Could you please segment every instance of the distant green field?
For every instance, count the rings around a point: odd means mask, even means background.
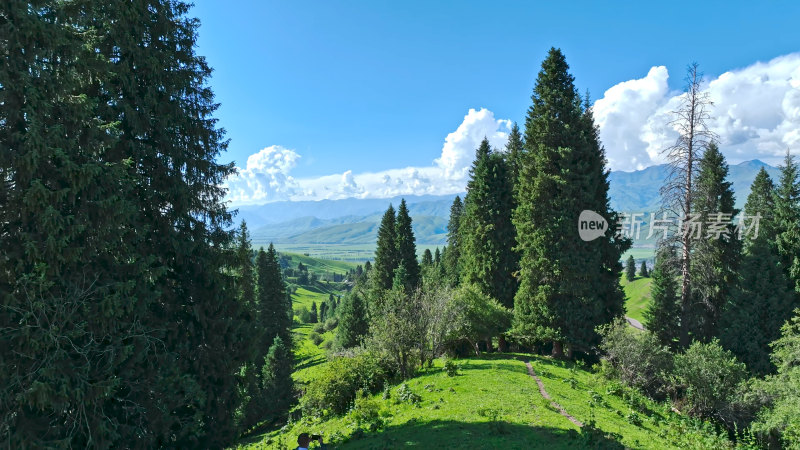
[[[356,244],[352,245],[348,244],[275,244],[276,249],[280,252],[303,255],[307,254],[310,257],[336,262],[347,262],[356,264],[360,264],[369,260],[374,260],[375,245],[371,244]],[[441,249],[444,245],[417,244],[417,255],[421,257],[425,249],[429,249],[432,253],[437,247]],[[254,248],[259,246],[254,244]],[[265,245],[261,243],[258,245]]]
[[[336,260],[324,259],[311,253],[307,256],[303,254],[294,252],[289,252],[278,248],[278,252],[286,256],[291,258],[291,264],[294,268],[300,263],[308,267],[310,271],[320,274],[329,272],[344,273],[355,268],[358,264],[354,262],[343,260]]]
[[[651,299],[650,294],[652,279],[651,277],[643,278],[638,276],[630,283],[623,274],[621,278],[621,282],[626,296],[626,315],[639,321],[643,324],[645,322],[643,314],[649,305]]]
[[[631,254],[637,261],[644,260],[653,260],[655,253],[655,248],[645,247],[636,247],[630,249],[622,255],[621,261],[625,261]],[[638,264],[637,267],[638,270]]]

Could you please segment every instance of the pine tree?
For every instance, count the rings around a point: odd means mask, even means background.
[[[433,264],[433,256],[431,252],[427,247],[423,253],[422,262],[423,267],[424,266],[429,266]]]
[[[459,226],[461,218],[463,214],[463,204],[460,197],[456,196],[451,206],[448,224],[447,243],[447,249],[446,256],[443,248],[442,260],[444,264],[445,271],[450,282],[453,287],[459,284],[460,268],[460,252],[461,246],[460,241]]]
[[[234,166],[216,162],[227,143],[213,116],[216,104],[207,83],[211,70],[195,51],[197,21],[186,16],[189,6],[181,1],[157,1],[12,4],[3,8],[2,35],[15,37],[2,43],[0,122],[0,202],[4,259],[0,287],[8,316],[3,313],[4,346],[15,351],[1,356],[4,381],[19,390],[2,399],[9,446],[130,447],[222,447],[236,435],[233,413],[238,403],[236,372],[248,353],[238,337],[243,316],[235,287],[235,248],[222,183]],[[20,316],[46,317],[59,323],[58,336],[36,334]],[[72,345],[47,345],[68,338]],[[28,373],[31,360],[43,365]]]
[[[775,368],[769,359],[770,343],[779,338],[781,325],[791,317],[794,300],[791,287],[775,244],[776,230],[773,221],[775,194],[774,183],[762,167],[753,183],[743,213],[749,216],[760,216],[758,234],[753,232],[746,235],[744,256],[739,269],[739,282],[725,306],[720,321],[720,340],[722,345],[743,361],[754,374],[761,375],[774,372]]]
[[[441,253],[438,247],[436,247],[433,260],[435,264],[439,265],[441,262]]]
[[[520,171],[519,168],[524,150],[524,143],[517,123],[515,122],[512,127],[506,147],[506,157],[512,186],[516,186],[519,176]]]
[[[736,235],[735,227],[731,219],[740,211],[734,207],[735,201],[731,182],[727,181],[728,167],[716,143],[711,142],[700,160],[692,202],[693,220],[702,226],[699,239],[694,239],[691,270],[691,292],[694,300],[682,317],[689,321],[684,327],[692,338],[707,341],[718,335],[718,321],[726,302],[737,282],[738,265],[741,259],[741,242]],[[689,224],[684,231],[690,233],[694,231]]]
[[[396,239],[396,220],[394,208],[390,204],[382,219],[377,234],[377,245],[375,255],[375,271],[373,278],[380,289],[387,290],[391,288],[393,281],[394,271],[397,267],[399,262]]]
[[[626,278],[630,283],[630,281],[634,281],[636,274],[636,272],[635,261],[632,255],[629,255],[629,258],[627,259],[626,266]]]
[[[557,356],[576,347],[587,350],[599,341],[594,327],[622,314],[624,299],[619,283],[620,256],[630,245],[630,241],[616,238],[610,226],[603,237],[590,242],[583,242],[577,235],[577,224],[580,211],[592,210],[607,218],[609,223],[615,223],[616,215],[610,210],[608,196],[608,173],[604,166],[604,155],[592,117],[576,90],[563,55],[559,50],[551,49],[538,76],[526,122],[525,151],[521,159],[517,204],[514,217],[520,254],[520,287],[515,298],[513,335],[524,344],[532,344],[550,341]]]
[[[794,156],[787,151],[784,163],[780,168],[781,175],[775,196],[775,225],[777,234],[776,241],[779,256],[789,278],[793,282],[795,291],[800,294],[800,183],[797,162],[796,164]]]
[[[413,291],[419,284],[420,280],[420,268],[416,254],[416,246],[412,226],[412,220],[410,216],[404,199],[402,199],[397,212],[396,228],[395,239],[398,262],[398,268],[402,267],[404,271],[402,282],[409,291]]]
[[[240,296],[240,301],[247,311],[252,311],[256,309],[255,280],[255,270],[253,262],[250,235],[244,220],[241,223],[238,235],[237,260],[237,265],[239,268],[239,276],[238,285]]]
[[[459,219],[459,240],[461,247],[460,265],[462,281],[476,285],[482,293],[495,299],[508,308],[513,307],[513,299],[516,292],[516,281],[513,275],[517,269],[518,261],[513,249],[516,244],[516,234],[511,219],[513,207],[513,189],[506,162],[501,155],[492,153],[488,140],[484,139],[477,150],[475,160],[471,169],[462,215]]]
[[[262,400],[266,406],[266,410],[262,420],[267,420],[286,417],[294,401],[294,386],[292,378],[293,364],[293,355],[289,347],[280,336],[276,336],[265,357],[261,377],[264,394]]]
[[[320,323],[324,323],[328,317],[327,315],[328,309],[328,304],[324,301],[320,303],[319,310],[319,321]]]
[[[679,293],[678,275],[675,266],[677,260],[674,254],[675,250],[674,246],[664,246],[659,249],[651,276],[652,280],[651,295],[652,301],[644,313],[645,323],[645,328],[656,336],[662,344],[676,349],[680,330],[680,313],[681,307]]]
[[[349,293],[344,298],[340,306],[337,308],[339,312],[339,323],[336,329],[336,346],[339,348],[350,348],[359,345],[367,334],[369,330],[369,324],[367,318],[367,308],[365,302],[365,294],[361,288],[357,286]]]
[[[776,234],[775,201],[776,189],[773,181],[765,169],[762,166],[751,185],[751,190],[744,208],[744,213],[747,217],[758,218],[758,233],[755,233],[755,229],[747,234],[743,228],[740,232],[744,235],[746,249],[752,241],[760,237],[764,237],[769,242],[774,243],[776,240]],[[752,224],[745,222],[744,226],[749,226]]]
[[[642,261],[641,265],[640,266],[640,276],[644,278],[649,277],[646,261]]]
[[[317,323],[318,321],[318,316],[317,305],[315,301],[312,301],[311,309],[310,322],[311,323]]]

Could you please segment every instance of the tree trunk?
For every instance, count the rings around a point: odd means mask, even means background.
[[[563,351],[563,346],[562,342],[557,341],[553,341],[552,353],[551,354],[552,357],[561,359],[564,356]]]
[[[499,338],[498,339],[498,351],[504,353],[508,352],[508,344],[505,338],[505,334],[500,334]]]

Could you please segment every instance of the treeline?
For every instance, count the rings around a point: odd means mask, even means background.
[[[4,2],[0,16],[0,301],[0,442],[10,448],[217,448],[230,444],[246,428],[279,412],[290,399],[291,346],[287,300],[274,250],[259,252],[253,263],[246,232],[231,232],[231,216],[223,201],[222,181],[234,171],[233,165],[216,162],[228,143],[212,115],[217,107],[207,81],[212,69],[195,53],[197,20],[187,17],[188,5],[177,0]]]

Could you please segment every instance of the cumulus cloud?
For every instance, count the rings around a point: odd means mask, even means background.
[[[350,169],[340,174],[333,174],[312,178],[293,178],[289,174],[300,157],[295,151],[278,146],[268,147],[249,157],[245,168],[226,183],[229,190],[228,200],[234,205],[267,203],[282,200],[313,200],[351,198],[383,198],[401,195],[442,195],[464,191],[475,150],[485,136],[495,148],[504,148],[511,125],[510,120],[496,119],[490,110],[483,108],[478,110],[470,109],[457,129],[446,136],[439,158],[435,159],[430,166],[393,169],[377,172],[353,173]]]
[[[713,118],[709,123],[710,129],[719,135],[721,149],[732,164],[751,159],[759,159],[772,164],[778,163],[787,148],[795,149],[800,142],[800,53],[795,53],[727,72],[707,81],[704,87],[714,104],[710,111]],[[679,106],[681,92],[669,92],[667,85],[668,75],[665,67],[653,67],[644,78],[619,83],[606,91],[603,97],[594,103],[594,112],[612,170],[635,170],[663,162],[661,151],[675,142],[677,134],[669,124],[672,112]]]
[[[293,150],[274,145],[249,156],[245,167],[225,184],[229,189],[228,199],[233,205],[266,203],[281,200],[313,200],[348,198],[383,198],[401,195],[448,194],[464,191],[475,150],[485,136],[495,148],[504,149],[512,123],[508,120],[496,118],[490,109],[469,109],[458,127],[446,136],[439,155],[429,166],[400,168],[374,172],[354,173],[349,170],[319,177],[294,179],[290,174],[300,156]],[[732,163],[758,158],[772,164],[779,163],[787,147],[796,152],[800,142],[800,52],[728,72],[707,81],[704,86],[713,101],[711,129],[719,135],[721,149]],[[670,124],[672,111],[678,107],[682,93],[671,91],[668,86],[669,74],[666,66],[651,67],[644,77],[622,82],[610,88],[593,104],[594,114],[607,155],[611,170],[637,170],[664,162],[661,152],[676,141],[677,133]]]
[[[298,184],[289,173],[295,166],[297,161],[301,156],[293,150],[284,148],[278,145],[274,145],[263,149],[248,157],[245,168],[237,168],[238,173],[227,180],[225,184],[228,189],[228,200],[235,204],[262,203],[289,199],[301,192]]]
[[[460,180],[466,177],[477,147],[485,136],[493,147],[503,148],[507,140],[511,125],[509,120],[495,119],[494,114],[487,109],[481,107],[480,111],[471,108],[457,129],[447,135],[440,157],[434,161],[444,172],[444,176],[451,180]]]

